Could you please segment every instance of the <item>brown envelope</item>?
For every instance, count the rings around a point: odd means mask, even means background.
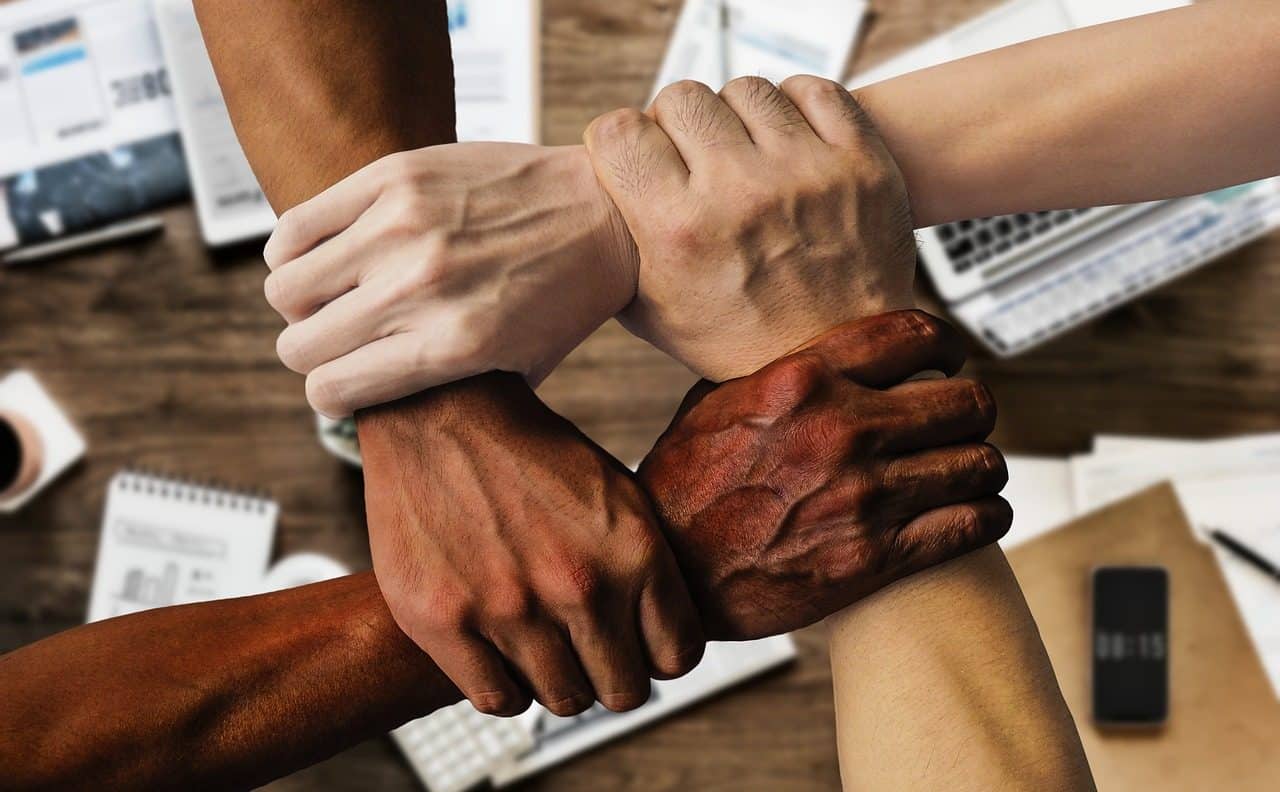
[[[1210,549],[1195,539],[1171,487],[1164,485],[1085,517],[1007,553],[1039,626],[1067,702],[1078,725],[1099,790],[1267,790],[1280,790],[1280,705],[1266,677]],[[1163,564],[1170,572],[1170,713],[1167,726],[1151,732],[1100,731],[1091,721],[1090,642],[1090,571],[1101,564]]]

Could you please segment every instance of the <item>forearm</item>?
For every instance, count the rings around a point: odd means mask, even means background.
[[[270,202],[281,213],[379,157],[392,152],[454,141],[456,135],[451,52],[448,34],[445,0],[382,0],[375,4],[336,0],[195,0],[200,26],[241,144]]]
[[[905,174],[917,226],[1005,213],[1137,202],[1195,193],[1280,174],[1280,147],[1273,145],[1280,116],[1280,84],[1270,77],[1280,59],[1280,6],[1270,0],[1213,0],[1188,7],[1051,36],[890,79],[855,91]]]
[[[266,194],[277,211],[285,211],[382,156],[399,151],[452,142],[456,138],[451,58],[445,0],[388,0],[372,5],[341,0],[275,0],[263,3],[196,0],[201,27],[240,140]],[[485,413],[499,409],[485,391],[488,378],[482,375],[442,396],[429,391],[372,414],[358,414],[359,441],[365,450],[386,447],[427,422],[485,420]],[[379,485],[367,480],[371,493]]]
[[[944,788],[956,790],[1093,790],[1094,785],[1076,728],[1064,701],[1034,621],[1001,549],[992,546],[899,582],[831,617],[831,654],[835,687],[840,764],[845,789],[881,790]]]
[[[370,572],[333,581],[260,596],[154,610],[79,627],[0,657],[0,696],[5,712],[0,731],[0,788],[47,789],[92,786],[99,789],[249,788],[296,770],[461,698],[454,687],[396,626]]]

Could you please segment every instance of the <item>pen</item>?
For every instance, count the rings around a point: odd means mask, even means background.
[[[1251,564],[1275,580],[1280,581],[1280,567],[1236,539],[1220,530],[1214,529],[1210,531],[1211,538],[1237,557]]]

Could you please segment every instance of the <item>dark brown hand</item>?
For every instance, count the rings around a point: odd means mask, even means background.
[[[1008,478],[1003,458],[995,448],[982,442],[993,428],[996,408],[985,387],[963,379],[903,382],[923,370],[957,371],[964,360],[960,337],[944,322],[918,311],[902,311],[847,324],[751,376],[715,387],[703,382],[690,393],[675,420],[640,467],[639,478],[651,496],[704,621],[709,639],[749,639],[797,629],[823,618],[895,580],[998,540],[1010,527],[1011,509],[997,494]]]

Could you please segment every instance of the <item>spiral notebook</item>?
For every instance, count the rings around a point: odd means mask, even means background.
[[[279,510],[275,502],[257,495],[161,477],[142,472],[124,471],[114,476],[109,486],[88,616],[90,622],[156,607],[197,602],[258,593],[268,564]]]

